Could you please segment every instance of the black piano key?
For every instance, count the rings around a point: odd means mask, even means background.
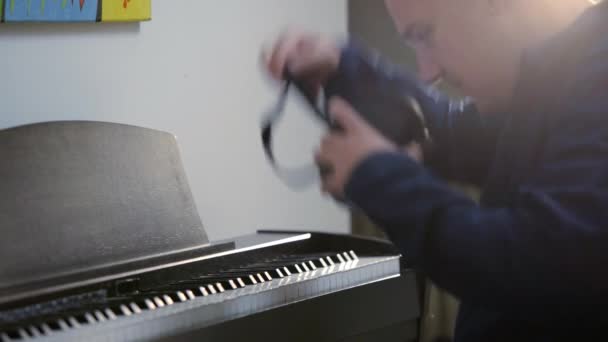
[[[255,263],[237,268],[232,268],[223,270],[219,273],[200,275],[193,279],[198,282],[220,282],[225,289],[233,288],[230,284],[230,279],[243,278],[249,280],[247,285],[252,285],[253,283],[249,276],[252,275],[257,278],[256,283],[260,281],[256,274],[264,274],[264,281],[268,281],[269,276],[272,279],[286,277],[286,272],[277,273],[277,268],[282,269],[285,267],[289,270],[291,274],[295,274],[313,271],[317,268],[329,267],[329,261],[325,261],[328,258],[336,259],[336,263],[340,261],[335,258],[336,254],[315,254],[304,257],[300,256],[285,256],[278,259],[265,262]],[[188,280],[183,280],[172,284],[193,284]],[[324,257],[325,265],[318,260]]]
[[[74,328],[79,326],[81,324],[87,324],[87,318],[86,318],[84,313],[81,314],[72,316],[68,318],[68,322],[70,325],[70,326]]]
[[[63,330],[58,321],[49,321],[46,323],[52,331],[58,331]]]
[[[305,262],[311,260],[317,260],[322,257],[333,257],[336,255],[333,253],[327,253],[323,254],[319,254],[297,255],[286,255],[278,258],[274,258],[269,260],[264,260],[259,262],[255,262],[238,268],[232,268],[227,270],[240,270],[244,269],[249,270],[256,270],[275,267],[279,265],[289,264],[293,264]]]
[[[10,330],[6,332],[6,335],[11,339],[19,339],[20,337],[19,331],[15,329],[16,330]]]

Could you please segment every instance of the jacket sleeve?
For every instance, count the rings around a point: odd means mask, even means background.
[[[394,94],[412,94],[419,102],[432,140],[431,149],[425,149],[425,164],[442,177],[457,181],[480,185],[484,182],[492,160],[498,129],[502,127],[501,115],[482,117],[478,112],[474,103],[468,100],[454,101],[434,89],[421,83],[413,74],[394,65],[385,60],[377,53],[364,47],[355,40],[350,40],[343,49],[339,69],[330,79],[326,87],[326,97],[340,95],[348,101],[362,101],[357,94],[366,93],[358,91],[371,84]],[[365,101],[375,101],[371,97]]]
[[[413,267],[426,274],[440,286],[466,301],[480,303],[486,307],[505,309],[526,306],[533,312],[535,307],[559,304],[561,308],[571,305],[597,305],[598,298],[604,298],[608,284],[608,225],[608,124],[608,98],[604,95],[608,80],[608,62],[602,60],[580,76],[580,82],[574,82],[570,92],[571,97],[562,101],[560,113],[551,113],[552,123],[537,170],[516,191],[515,199],[510,206],[492,208],[480,206],[451,189],[411,159],[401,154],[381,153],[370,156],[356,168],[345,190],[348,197],[383,228]]]

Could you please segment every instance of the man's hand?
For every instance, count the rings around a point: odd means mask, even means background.
[[[336,71],[339,65],[341,52],[340,48],[336,42],[330,38],[317,34],[293,30],[282,33],[282,35],[276,41],[271,49],[263,52],[263,62],[268,73],[276,80],[283,80],[284,72],[288,70],[307,87],[311,94],[316,94],[320,88],[326,83],[328,78]]]
[[[365,121],[361,117],[350,105],[340,98],[333,98],[330,102],[330,111],[333,121],[339,126],[340,130],[330,132],[322,141],[320,149],[316,155],[316,162],[321,165],[327,165],[331,167],[331,173],[323,178],[323,191],[339,197],[343,195],[345,185],[349,180],[354,169],[357,165],[372,154],[384,151],[393,151],[398,152],[399,148],[385,138]],[[412,147],[405,151],[416,149]],[[414,158],[415,151],[412,155]]]

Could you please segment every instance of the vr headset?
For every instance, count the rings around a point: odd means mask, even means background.
[[[413,94],[403,94],[398,91],[404,87],[375,83],[371,77],[372,81],[361,84],[355,84],[347,89],[339,89],[336,94],[349,102],[365,121],[398,146],[405,146],[410,143],[415,142],[426,144],[429,140],[428,132],[420,105]],[[273,127],[284,114],[285,105],[290,91],[295,90],[297,94],[305,100],[315,118],[321,121],[329,130],[337,130],[341,129],[332,120],[331,116],[328,112],[328,101],[325,90],[321,88],[320,95],[312,94],[307,89],[305,81],[298,79],[286,71],[284,84],[277,103],[263,116],[261,131],[262,141],[267,158],[276,173],[289,188],[296,189],[304,188],[314,183],[319,177],[325,177],[332,172],[332,165],[311,165],[292,168],[287,168],[280,166],[274,155],[272,147],[272,137]],[[341,203],[348,200],[335,198]]]

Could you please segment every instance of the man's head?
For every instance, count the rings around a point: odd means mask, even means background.
[[[509,101],[519,74],[520,60],[524,50],[540,43],[550,36],[564,29],[590,4],[588,0],[384,0],[398,30],[405,40],[416,52],[419,76],[426,82],[432,82],[441,79],[456,87],[465,95],[473,97],[482,111],[501,110]]]

